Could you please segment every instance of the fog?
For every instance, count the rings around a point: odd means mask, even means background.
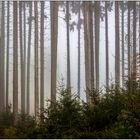
[[[59,18],[58,29],[58,37],[57,68],[57,87],[61,86],[62,84],[66,85],[66,74],[67,70],[66,67],[67,63],[66,58],[67,60],[66,39],[66,23],[64,19],[65,15],[65,14],[60,7],[59,10],[59,15],[58,20]],[[45,97],[44,101],[51,97],[50,96],[50,78],[51,70],[50,66],[51,62],[50,41],[50,15],[49,2],[45,2],[45,16],[46,14],[45,23],[45,40],[44,44],[45,50],[45,54],[44,58],[45,62],[45,78],[44,76],[45,84]],[[77,63],[78,65],[78,48],[77,37],[78,35],[76,27],[73,29],[75,30],[70,32],[70,55],[71,77],[72,94],[77,94],[77,74],[78,68]],[[114,48],[115,46],[115,30],[114,25],[115,27],[114,7],[113,6],[113,11],[109,12],[108,12],[109,34],[109,77],[111,82],[114,82],[114,64],[115,58],[114,60],[115,54]],[[100,67],[99,65],[100,71],[100,88],[103,89],[105,84],[105,22],[101,20],[100,25],[100,44],[99,53]],[[82,24],[81,33],[81,65],[80,63],[81,71],[81,97],[84,101],[86,99],[85,88],[85,72],[84,51],[84,33],[83,26]],[[30,79],[31,87],[30,89],[31,111],[33,114],[34,98],[34,23],[33,21],[32,32],[32,37],[31,44],[32,42],[31,51],[31,75]],[[13,42],[12,41],[12,37],[13,28],[11,23],[10,28],[10,72],[9,70],[10,76],[9,84],[10,86],[10,103],[12,104],[13,79],[13,75],[12,70],[13,69],[12,46]],[[27,20],[26,25],[27,41],[28,39],[28,21],[29,11],[28,13],[29,8],[27,6],[26,9],[26,18]],[[72,14],[70,22],[78,20],[78,16],[74,14]],[[21,93],[20,86],[19,89],[19,106],[20,108]],[[12,12],[12,7],[10,7],[10,11],[11,22],[13,17]],[[20,84],[20,75],[19,77],[19,86]],[[20,62],[19,60],[19,70],[20,68]],[[82,13],[81,11],[82,19],[83,17]],[[20,61],[20,56],[19,54],[19,56],[18,56]],[[39,11],[40,13],[40,9],[39,7]],[[40,19],[40,15],[39,13],[39,17]],[[59,94],[56,95],[59,96]]]

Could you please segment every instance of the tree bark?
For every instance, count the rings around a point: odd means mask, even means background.
[[[51,1],[50,3],[51,23],[51,99],[52,101],[56,101],[56,81],[57,65],[57,46],[58,30],[58,2],[56,1]]]
[[[131,49],[130,38],[130,2],[128,1],[127,5],[128,3],[128,17],[127,22],[128,22],[127,26],[128,40],[128,75],[129,79],[131,75],[131,69],[130,62],[131,64],[130,60],[131,62],[130,55],[131,51],[130,47]]]
[[[136,79],[136,73],[137,75],[136,70],[136,20],[137,22],[136,15],[136,2],[133,2],[133,68],[132,75],[133,73],[132,77],[135,81]]]
[[[69,13],[70,15],[69,10],[69,1],[67,1],[66,4],[66,19],[67,33],[67,86],[68,94],[71,94],[71,81],[70,66],[70,41],[69,32],[70,34],[69,29]]]
[[[94,87],[94,42],[93,31],[94,33],[93,28],[94,30],[93,25],[93,3],[91,2],[89,2],[89,30],[90,42],[89,46],[90,46],[89,52],[90,52],[89,56],[90,54],[90,77],[89,75],[90,79],[90,81],[91,91]]]
[[[9,0],[7,3],[7,48],[6,63],[6,108],[7,112],[9,108],[9,22],[10,16],[10,12],[9,8],[10,10]]]
[[[90,86],[89,79],[89,56],[88,58],[89,54],[89,43],[88,30],[87,26],[89,25],[87,24],[88,18],[88,2],[83,2],[83,9],[84,23],[84,42],[85,56],[85,77],[86,91],[86,99],[87,103],[90,103],[89,91],[90,89],[89,84]]]
[[[106,54],[105,52],[106,58],[106,88],[108,92],[109,84],[109,51],[108,53],[109,49],[108,38],[108,13],[107,9],[108,11],[107,7],[108,9],[107,4],[107,0],[105,3],[105,36],[106,40],[105,38],[106,44]]]
[[[80,7],[80,3],[79,1],[79,5],[78,16],[78,81],[77,85],[78,89],[78,97],[80,100],[80,85],[81,73],[80,66],[81,62],[80,55],[81,50],[80,37],[80,30],[81,26],[79,22],[80,22],[81,15],[80,12],[81,12]]]
[[[18,36],[18,25],[17,27],[18,23],[18,11],[17,9],[18,5],[16,1],[14,1],[13,4],[13,111],[15,119],[15,124],[17,123],[18,115],[18,38],[17,40]]]
[[[36,121],[38,121],[39,109],[39,81],[38,68],[39,64],[38,66],[38,9],[37,5],[38,7],[38,3],[36,0],[34,3],[34,8],[35,22],[35,32],[34,36],[35,34],[34,38],[35,36],[34,41],[34,46],[35,44],[34,48],[35,46],[34,51],[35,51],[34,54],[35,68],[35,73],[34,77],[35,83],[35,92],[34,90],[35,94],[35,115]]]
[[[95,65],[96,77],[96,89],[99,90],[99,39],[100,33],[99,35],[100,31],[100,9],[99,11],[100,7],[100,2],[95,1],[95,63],[96,61]]]
[[[124,86],[124,77],[125,75],[124,74],[125,70],[124,67],[125,69],[124,64],[124,3],[122,0],[122,86]]]
[[[26,84],[27,88],[27,114],[31,113],[30,112],[30,64],[31,50],[31,36],[32,22],[32,2],[30,2],[29,5],[29,23],[28,38],[28,47],[27,62],[27,86]]]
[[[24,25],[24,42],[23,55],[24,53],[23,58],[23,94],[24,92],[23,99],[23,113],[25,113],[25,93],[26,95],[25,91],[26,85],[25,87],[26,75],[26,3],[24,0],[23,7],[23,13],[24,23],[23,21]]]
[[[139,57],[140,55],[140,1],[139,4],[139,18],[138,16],[139,20]],[[139,68],[139,87],[140,85],[140,66]]]
[[[25,113],[25,99],[24,84],[24,56],[23,53],[24,55],[23,46],[23,40],[22,35],[23,37],[22,23],[23,25],[22,19],[23,17],[22,16],[23,2],[20,1],[19,4],[19,22],[20,30],[19,28],[20,36],[20,56],[21,70],[21,113]]]
[[[115,1],[115,83],[120,84],[120,47],[119,42],[120,44],[119,40],[120,42],[119,31],[119,2],[117,1]]]
[[[2,5],[1,18],[1,37],[0,52],[0,85],[1,95],[0,99],[1,97],[0,102],[0,111],[4,111],[5,109],[5,3],[6,2],[2,1]]]
[[[40,82],[40,108],[43,109],[44,107],[44,1],[41,1],[41,21],[40,26],[41,24],[40,29],[40,54],[41,58],[40,61],[41,67]]]

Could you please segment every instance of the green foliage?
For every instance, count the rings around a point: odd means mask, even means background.
[[[14,117],[12,112],[11,114],[10,108],[8,111],[0,112],[0,138],[4,138],[4,129],[6,128],[14,125]]]
[[[0,113],[0,128],[3,128],[13,125],[14,121],[14,118],[13,113],[10,112],[10,109],[9,111],[5,111]]]
[[[135,128],[134,119],[137,123],[137,121],[133,116],[132,112],[131,111],[123,110],[122,110],[120,115],[118,117],[118,122],[114,125],[116,125],[116,129],[115,127],[117,134],[118,132],[118,137],[121,138],[138,138],[138,134],[136,129],[135,131]]]
[[[35,118],[31,116],[24,114],[19,114],[19,118],[16,126],[17,130],[17,134],[19,138],[28,138],[28,134],[29,135],[31,130],[36,127]]]
[[[73,137],[70,135],[73,135],[78,132],[77,131],[81,125],[82,119],[82,107],[78,101],[74,98],[66,93],[68,92],[66,91],[65,91],[61,93],[61,97],[60,97],[59,101],[53,102],[51,102],[50,106],[45,110],[44,111],[44,122],[48,128],[49,136],[52,136],[52,138],[60,137],[61,138],[66,138],[66,136],[69,136],[69,138]],[[55,137],[53,137],[54,135],[55,133]]]
[[[11,126],[12,127],[7,128],[4,130],[5,138],[15,139],[18,138],[17,135],[17,129],[16,128]]]
[[[40,121],[37,125],[34,117],[23,114],[19,114],[18,121],[17,125],[14,125],[13,121],[14,115],[10,112],[4,112],[0,114],[0,134],[1,138],[40,138],[38,139],[47,138],[100,138],[98,139],[107,138],[140,138],[140,94],[139,81],[127,81],[126,85],[123,89],[117,85],[113,85],[108,89],[107,93],[101,94],[94,89],[90,91],[91,100],[92,100],[90,105],[80,100],[74,95],[70,95],[68,91],[61,87],[59,99],[55,102],[47,101],[47,107],[42,110],[40,117]]]

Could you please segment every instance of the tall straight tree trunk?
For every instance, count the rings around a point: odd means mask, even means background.
[[[109,52],[108,38],[108,18],[107,5],[107,0],[105,3],[105,36],[106,40],[105,38],[106,44],[106,56],[105,54],[106,58],[106,88],[108,91],[109,85],[109,54],[108,50]]]
[[[17,27],[18,23],[18,9],[17,11],[18,7],[17,9],[18,6],[17,1],[14,1],[13,4],[13,111],[15,119],[15,123],[17,123],[18,111],[18,25]]]
[[[124,71],[124,2],[122,0],[122,85],[124,85],[124,75],[125,77],[124,73],[125,69]]]
[[[9,26],[10,12],[9,8],[10,9],[9,1],[7,1],[7,49],[6,62],[7,60],[6,65],[6,109],[8,112],[9,101],[8,103],[9,99]]]
[[[67,33],[67,86],[68,94],[72,93],[71,92],[71,81],[70,66],[70,41],[69,32],[70,34],[69,29],[69,13],[70,15],[69,10],[69,1],[67,1],[66,4],[66,19]]]
[[[94,72],[94,60],[93,43],[93,18],[92,9],[93,11],[92,3],[90,2],[83,2],[84,7],[83,7],[84,23],[84,41],[85,45],[84,43],[85,53],[85,73],[86,89],[86,97],[87,103],[91,104],[91,100],[89,95],[90,91],[94,84],[94,73],[91,72]]]
[[[35,73],[34,77],[35,83],[35,117],[37,121],[38,119],[38,117],[39,113],[38,115],[39,111],[39,82],[38,67],[38,3],[36,0],[34,3],[34,8],[35,22],[35,32],[34,36],[35,34],[34,39],[34,46],[35,44],[34,48],[35,46],[34,50],[35,50],[34,55],[35,59],[34,57],[35,63]]]
[[[139,56],[140,54],[140,1],[139,3]],[[140,84],[140,66],[139,68],[139,86]]]
[[[51,100],[54,101],[56,100],[56,81],[57,65],[57,47],[58,31],[58,2],[56,1],[51,1],[50,4],[51,21]]]
[[[24,92],[23,97],[23,113],[25,113],[25,90],[26,86],[25,88],[26,73],[26,3],[24,0],[23,5],[23,14],[24,22],[23,22],[24,24],[23,28],[24,26],[24,43],[23,54],[24,52],[23,59],[23,94]]]
[[[85,56],[85,77],[86,91],[86,99],[87,103],[90,103],[90,99],[89,94],[90,87],[88,86],[90,86],[89,79],[90,78],[89,75],[89,68],[90,70],[89,65],[89,60],[90,62],[89,57],[89,43],[88,28],[88,13],[89,7],[88,6],[88,2],[83,2],[83,7],[84,5],[83,9],[84,23],[84,42]]]
[[[89,30],[90,42],[89,47],[90,45],[90,51],[89,49],[90,53],[90,77],[89,75],[90,79],[90,84],[92,90],[94,87],[94,44],[93,46],[94,42],[93,39],[94,41],[93,34],[93,6],[92,2],[89,2]]]
[[[19,28],[20,32],[20,56],[21,70],[21,113],[25,113],[25,99],[24,84],[24,58],[23,53],[24,55],[23,48],[23,43],[22,39],[23,41],[22,35],[23,37],[23,32],[22,28],[23,30],[22,26],[23,22],[22,24],[22,16],[23,2],[20,1],[19,4],[19,22],[20,30]]]
[[[23,18],[24,18],[24,75],[25,75],[26,72],[25,69],[26,69],[26,2],[23,3]],[[25,88],[25,78],[24,78],[24,88]],[[24,77],[26,77],[24,76]]]
[[[40,108],[43,109],[44,107],[44,1],[41,1],[41,16],[40,31],[40,51],[41,55],[40,53],[41,59],[40,60],[41,68],[40,83]]]
[[[95,65],[96,79],[96,88],[98,91],[99,87],[99,44],[100,30],[100,2],[99,1],[95,1],[95,63],[96,61]]]
[[[1,91],[0,96],[0,113],[2,111],[3,97],[3,93]],[[1,20],[0,23],[0,52],[1,52],[1,42],[2,44],[1,40],[2,42],[1,34],[2,36],[1,25]],[[0,2],[0,18],[2,18],[2,2]],[[1,88],[1,76],[0,78],[0,90]],[[1,71],[1,66],[0,68],[0,73]],[[0,53],[0,57],[1,57],[1,53]],[[1,60],[0,58],[0,62],[1,64]]]
[[[27,86],[26,84],[27,88],[27,114],[31,113],[30,112],[30,64],[31,50],[31,36],[32,22],[32,2],[30,2],[29,5],[29,23],[28,38],[28,47],[27,62]]]
[[[78,16],[78,24],[79,22],[78,27],[78,81],[77,85],[78,89],[78,97],[80,100],[80,84],[81,76],[80,65],[81,61],[80,56],[81,48],[80,44],[81,46],[80,41],[80,27],[81,29],[80,25],[81,27],[80,22],[81,15],[80,12],[81,12],[80,7],[80,3],[79,1],[79,5]]]
[[[133,68],[132,75],[133,73],[132,78],[134,78],[135,81],[136,77],[136,2],[133,2]]]
[[[119,30],[119,2],[117,1],[115,1],[115,83],[118,83],[119,85],[120,81],[120,47],[119,42],[120,44]]]
[[[5,3],[6,2],[2,1],[2,5],[1,18],[1,37],[0,52],[0,89],[1,91],[0,95],[1,93],[0,106],[0,111],[4,111],[5,107]]]
[[[130,47],[131,49],[130,40],[130,2],[129,1],[127,2],[128,6],[128,17],[127,22],[128,22],[127,26],[128,40],[128,75],[129,79],[131,75],[131,69],[130,62],[131,64],[130,59],[130,54],[131,50]]]

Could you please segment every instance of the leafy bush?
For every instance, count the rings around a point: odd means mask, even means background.
[[[44,111],[44,123],[46,124],[48,131],[48,132],[51,137],[51,134],[56,135],[56,137],[65,138],[65,136],[69,136],[69,138],[73,136],[70,136],[75,134],[73,133],[78,133],[75,131],[81,128],[82,116],[82,107],[78,101],[74,98],[72,96],[68,95],[66,91],[62,93],[59,101],[53,102],[51,102],[50,106],[45,110]],[[55,138],[54,136],[53,138]]]
[[[4,130],[5,138],[15,139],[18,138],[17,135],[17,129],[16,128],[11,126],[12,127],[7,128]]]
[[[11,112],[2,112],[0,115],[0,134],[1,138],[40,138],[38,139],[45,138],[100,138],[98,139],[107,138],[140,138],[140,88],[138,82],[140,81],[127,81],[126,86],[122,88],[117,85],[112,85],[108,91],[100,96],[99,92],[94,89],[90,91],[91,100],[91,104],[88,104],[80,100],[74,95],[70,95],[68,91],[62,88],[59,99],[55,102],[47,101],[47,107],[42,110],[40,116],[40,121],[37,125],[33,116],[29,116],[25,114],[19,114],[19,117],[17,125],[14,125],[13,121],[14,117]]]

